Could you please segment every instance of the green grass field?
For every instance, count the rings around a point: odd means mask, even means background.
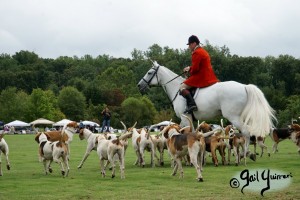
[[[268,157],[266,154],[261,158],[258,157],[256,163],[247,158],[248,166],[233,166],[235,165],[214,167],[209,156],[207,159],[207,164],[204,168],[203,174],[204,182],[197,182],[195,168],[186,166],[184,168],[184,178],[180,180],[178,176],[171,176],[170,159],[165,151],[165,167],[159,167],[151,168],[149,164],[150,158],[150,154],[146,152],[146,167],[142,168],[133,165],[135,159],[135,155],[130,141],[126,154],[125,163],[125,179],[120,179],[120,174],[118,169],[114,179],[111,178],[111,171],[107,171],[107,177],[102,178],[100,173],[99,160],[95,151],[93,151],[82,168],[78,170],[77,166],[82,158],[87,145],[86,140],[80,141],[78,135],[74,136],[71,148],[70,172],[68,178],[62,178],[59,167],[56,163],[52,163],[53,173],[49,175],[45,175],[43,171],[43,165],[38,160],[38,145],[34,140],[34,135],[7,135],[4,137],[10,147],[10,156],[11,170],[7,171],[5,160],[2,154],[2,161],[3,175],[0,179],[0,200],[28,199],[32,200],[39,199],[128,199],[300,199],[300,157],[297,152],[297,147],[290,139],[279,143],[279,152]],[[253,170],[262,169],[267,169],[280,171],[292,175],[291,184],[287,187],[283,189],[272,191],[266,191],[263,198],[260,194],[260,191],[251,191],[246,188],[243,195],[240,188],[232,188],[229,183],[234,176],[241,173],[245,169]],[[272,145],[270,138],[268,136],[266,143],[270,150]],[[234,162],[234,156],[230,159]]]

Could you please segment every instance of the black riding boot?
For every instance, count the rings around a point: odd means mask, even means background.
[[[197,106],[194,100],[194,99],[190,93],[190,91],[186,89],[185,89],[181,91],[181,95],[186,98],[187,104],[187,108],[185,112],[186,113],[192,113],[193,111],[197,111],[197,109],[198,111]]]

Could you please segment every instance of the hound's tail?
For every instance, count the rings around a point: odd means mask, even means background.
[[[241,115],[241,120],[243,124],[247,129],[250,133],[250,135],[260,136],[264,137],[269,134],[270,129],[274,126],[273,122],[277,120],[275,116],[275,112],[273,108],[270,106],[261,90],[259,89],[254,85],[249,84],[245,87],[248,97],[247,104],[244,109]]]

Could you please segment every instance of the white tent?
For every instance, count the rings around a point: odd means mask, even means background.
[[[54,124],[54,122],[43,118],[38,118],[40,119],[35,120],[29,123],[32,125],[42,124],[43,125],[50,125]]]
[[[167,121],[163,121],[155,125],[158,126],[166,126],[170,124],[175,124],[173,122]]]
[[[100,125],[96,123],[91,121],[82,121],[83,125],[95,126],[99,126]]]
[[[72,121],[68,119],[65,119],[61,120],[53,124],[53,126],[63,126],[71,122]]]
[[[157,124],[154,124],[151,129],[150,131],[159,131],[159,128],[162,126],[166,126],[171,124],[175,124],[173,122],[169,121],[163,121]]]
[[[25,127],[30,126],[30,124],[19,120],[16,120],[11,122],[7,124],[4,124],[8,126],[21,127]]]

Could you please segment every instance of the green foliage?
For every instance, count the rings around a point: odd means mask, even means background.
[[[85,97],[82,93],[77,90],[76,88],[70,86],[62,89],[59,94],[58,99],[58,105],[61,111],[65,114],[67,118],[77,121],[80,121],[81,119],[85,119],[86,102]]]
[[[123,118],[123,112],[121,104],[131,96],[140,100],[141,96],[136,85],[152,65],[151,60],[155,60],[160,64],[167,67],[178,74],[182,72],[183,67],[190,65],[191,53],[189,49],[174,49],[153,44],[145,51],[134,49],[131,54],[133,58],[114,58],[107,55],[100,55],[94,58],[90,55],[86,55],[80,58],[76,57],[61,56],[55,59],[41,58],[33,52],[23,50],[12,55],[0,53],[0,93],[5,92],[4,96],[11,92],[5,91],[9,88],[15,88],[16,95],[9,94],[12,99],[7,103],[2,100],[4,114],[0,113],[0,120],[7,121],[18,119],[29,121],[40,115],[54,120],[62,117],[66,117],[79,120],[86,118],[95,120],[100,117],[95,115],[104,104],[108,105],[114,109],[112,124],[119,127],[119,119]],[[212,65],[220,81],[232,80],[247,84],[254,84],[261,88],[271,105],[277,112],[281,120],[279,124],[285,124],[290,122],[289,118],[292,114],[287,102],[290,96],[300,96],[300,60],[288,55],[281,55],[277,57],[268,56],[264,58],[254,57],[244,57],[230,54],[230,49],[226,46],[214,46],[205,40],[203,47],[210,53]],[[157,111],[167,118],[172,114],[167,112],[173,109],[170,100],[161,88],[151,88],[146,96],[152,103]],[[165,117],[157,117],[151,112],[146,113],[143,117],[144,126]],[[62,90],[69,87],[76,88],[72,93],[73,96],[60,97]],[[34,97],[41,99],[33,106],[30,99]],[[17,102],[19,98],[24,98],[23,102]],[[46,101],[42,98],[51,98]],[[218,117],[212,120],[219,121]],[[37,95],[35,89],[39,90]],[[47,105],[37,105],[41,103]]]
[[[177,118],[175,113],[173,109],[171,108],[163,110],[157,112],[157,114],[155,116],[154,120],[154,124],[156,124],[163,121],[167,121],[172,120],[174,122],[180,123],[180,121],[175,119],[177,119]]]
[[[38,118],[44,118],[55,121],[59,121],[63,115],[59,114],[60,112],[57,105],[57,98],[54,93],[50,90],[43,91],[42,89],[33,89],[31,96],[30,94],[30,99],[31,121],[32,121]]]
[[[121,118],[124,123],[129,124],[135,124],[133,123],[138,122],[137,126],[141,127],[142,126],[149,125],[153,124],[153,120],[157,112],[152,102],[146,97],[139,98],[129,97],[121,104],[122,112]]]
[[[6,89],[1,91],[0,100],[0,119],[4,119],[4,121],[8,123],[8,122],[16,120],[22,120],[26,121],[29,119],[25,116],[29,114],[29,96],[25,93],[22,91],[17,91],[17,88],[14,87],[10,87]]]
[[[290,96],[287,100],[287,104],[285,109],[280,111],[279,112],[278,116],[279,126],[280,127],[286,126],[292,123],[292,119],[294,119],[299,120],[300,114],[300,96],[296,95],[298,96],[294,95],[296,96]]]
[[[18,63],[23,65],[30,64],[34,64],[39,59],[37,54],[36,54],[33,52],[26,51],[22,50],[23,51],[18,52],[17,51],[15,55],[13,55],[13,57]]]

